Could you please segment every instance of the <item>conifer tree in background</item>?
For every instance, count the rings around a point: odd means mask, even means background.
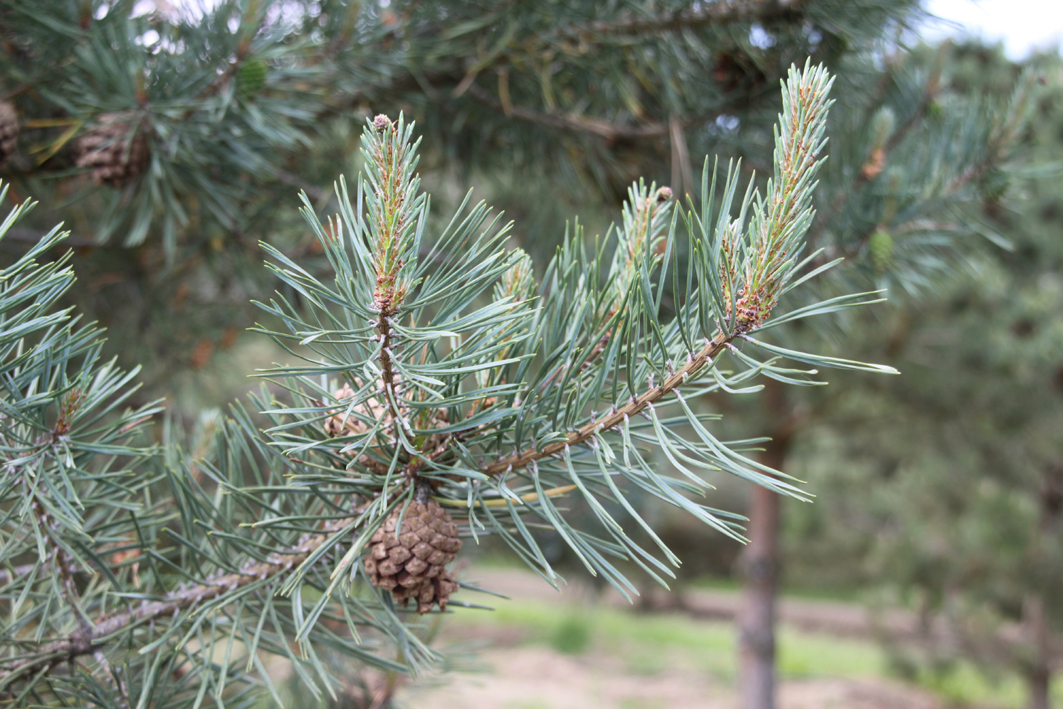
[[[945,65],[946,44],[927,62],[925,52],[914,58],[896,47],[877,92],[843,91],[833,113],[835,132],[845,136],[850,126],[864,141],[836,145],[818,190],[819,210],[808,239],[812,245],[825,247],[824,258],[843,257],[849,262],[822,284],[829,289],[878,288],[890,293],[890,300],[912,308],[966,266],[966,261],[988,243],[998,248],[1003,242],[971,207],[993,202],[995,186],[1008,181],[1010,172],[1021,165],[1015,146],[1027,123],[1036,83],[1033,70],[1012,78],[1004,91],[973,98]],[[739,619],[742,646],[742,709],[774,708],[774,602],[782,559],[779,536],[781,500],[753,488],[747,514],[749,543],[743,551],[744,603]],[[799,396],[770,381],[760,400],[772,439],[764,445],[761,461],[775,469],[786,469],[786,459],[805,432],[819,425],[836,397],[811,391]],[[856,346],[862,359],[880,359],[888,354],[879,337],[858,337]],[[806,347],[824,333],[793,332],[795,346]],[[843,322],[842,331],[851,335],[855,326]],[[836,333],[827,339],[845,339]]]
[[[99,359],[100,332],[54,306],[73,280],[67,263],[37,260],[63,237],[57,229],[0,275],[2,410],[4,601],[0,687],[17,706],[171,707],[200,705],[208,695],[221,706],[251,706],[261,688],[276,695],[262,655],[284,655],[313,693],[331,693],[336,685],[322,658],[340,652],[376,667],[419,672],[438,659],[418,636],[419,616],[470,601],[446,567],[466,540],[494,534],[551,582],[557,578],[528,528],[542,524],[562,535],[590,572],[603,575],[622,595],[634,590],[616,565],[629,561],[659,579],[678,561],[662,543],[651,551],[636,546],[620,525],[645,525],[624,492],[639,487],[726,534],[736,534],[735,519],[698,501],[706,486],[697,471],[720,470],[799,498],[803,492],[741,454],[747,443],[720,441],[697,401],[765,374],[812,384],[801,364],[885,372],[890,369],[784,349],[760,334],[771,327],[869,302],[869,293],[844,296],[777,314],[777,306],[811,279],[803,237],[813,219],[811,197],[822,155],[831,82],[823,68],[791,69],[783,94],[772,176],[764,191],[740,190],[737,170],[705,171],[703,193],[683,206],[673,205],[671,190],[638,183],[631,188],[610,267],[603,250],[589,251],[579,232],[564,243],[538,286],[525,253],[504,250],[507,229],[492,221],[486,205],[463,205],[435,239],[429,239],[429,200],[420,190],[412,125],[380,115],[368,122],[361,137],[366,169],[352,189],[339,182],[340,213],[322,223],[307,199],[303,214],[335,271],[327,283],[268,245],[274,275],[302,296],[302,307],[279,295],[260,306],[284,327],[263,330],[300,364],[275,367],[252,408],[267,417],[264,428],[239,404],[217,425],[217,444],[189,454],[167,437],[156,448],[134,447],[137,430],[157,413],[155,408],[121,410],[134,377]],[[596,512],[594,529],[576,527],[560,513],[555,498],[577,495]],[[666,477],[646,461],[649,447],[660,448],[684,475]],[[673,319],[657,315],[666,290],[676,297]],[[0,225],[4,237],[29,206],[21,206]]]
[[[915,6],[914,0],[810,0],[779,2],[558,3],[545,13],[538,3],[478,2],[348,2],[344,0],[229,0],[204,13],[189,13],[189,3],[153,3],[124,0],[1,0],[0,5],[0,133],[4,138],[2,175],[19,194],[34,194],[48,214],[64,219],[84,253],[100,243],[108,246],[78,260],[94,293],[77,304],[126,340],[153,341],[151,347],[118,354],[168,374],[177,366],[200,365],[212,348],[225,344],[254,317],[242,304],[268,289],[260,276],[260,238],[293,255],[323,261],[304,228],[277,205],[291,204],[292,187],[307,187],[318,208],[337,208],[328,191],[314,188],[350,168],[358,137],[348,119],[404,111],[432,132],[426,169],[458,164],[502,173],[543,175],[616,208],[638,175],[669,183],[678,195],[695,189],[691,155],[746,152],[762,173],[770,160],[775,87],[789,65],[806,59],[832,62],[850,47],[869,48],[882,36],[883,28]],[[34,240],[51,225],[33,215],[11,238]],[[550,246],[534,250],[549,257],[560,230],[534,237]],[[199,326],[185,322],[191,310],[201,313]],[[120,244],[137,248],[129,254],[110,247]]]
[[[826,493],[795,522],[794,542],[811,566],[826,557],[857,574],[861,583],[906,598],[926,616],[920,653],[893,638],[899,666],[947,681],[960,659],[974,660],[994,679],[1013,672],[1025,681],[1030,709],[1046,709],[1063,696],[1051,690],[1063,656],[1063,544],[1063,359],[1063,304],[1061,219],[1063,202],[1059,166],[1063,160],[1063,76],[1058,55],[1031,59],[1046,83],[1035,105],[1035,117],[1021,137],[1022,150],[1037,154],[1046,164],[1009,183],[997,174],[984,183],[988,205],[976,216],[1007,239],[1008,249],[995,249],[979,257],[975,276],[951,279],[945,291],[924,297],[917,307],[900,308],[885,328],[880,321],[869,335],[905,375],[871,388],[854,379],[798,460],[813,460],[807,478]],[[996,49],[970,45],[951,49],[945,62],[957,88],[974,95],[998,93],[1013,83],[1021,72]]]
[[[918,15],[916,0],[825,0],[621,3],[571,2],[543,9],[539,3],[272,1],[223,2],[213,11],[180,17],[167,3],[136,18],[134,2],[0,0],[0,174],[45,203],[7,236],[31,243],[60,217],[74,230],[87,287],[73,300],[111,329],[114,351],[128,367],[143,359],[151,393],[164,392],[176,365],[200,366],[252,321],[249,310],[235,306],[274,287],[260,276],[260,237],[312,274],[325,274],[331,265],[325,252],[283,205],[297,186],[304,186],[318,210],[335,211],[343,205],[319,186],[352,167],[347,159],[357,138],[349,116],[407,111],[428,131],[426,173],[454,163],[519,180],[518,203],[545,201],[523,187],[529,176],[541,175],[615,205],[640,173],[670,184],[677,195],[701,191],[691,156],[711,152],[744,158],[744,168],[770,174],[777,81],[791,63],[810,55],[841,73],[832,119],[832,156],[812,197],[818,209],[809,240],[824,252],[808,265],[810,271],[843,256],[847,262],[809,285],[821,297],[885,286],[901,291],[951,268],[958,241],[978,226],[940,218],[962,203],[979,200],[987,182],[1006,178],[1006,160],[1025,105],[1022,90],[1009,109],[962,100],[939,71],[910,63],[895,38]],[[778,499],[754,489],[747,560],[749,594],[741,627],[744,707],[773,707],[773,600],[778,572]],[[803,420],[801,403],[769,387],[772,441],[763,455],[770,467],[780,468]],[[526,235],[528,252],[551,254],[559,228]],[[130,251],[105,247],[86,253],[97,244],[129,244]]]

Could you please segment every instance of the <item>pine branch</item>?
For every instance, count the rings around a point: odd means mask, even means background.
[[[134,609],[102,617],[93,624],[91,629],[84,629],[64,639],[45,643],[29,656],[18,660],[0,664],[0,689],[20,678],[53,668],[87,654],[93,654],[113,642],[122,642],[119,634],[148,622],[171,617],[182,611],[255,583],[268,583],[289,572],[303,562],[316,550],[331,539],[331,534],[357,522],[359,515],[324,523],[322,533],[308,537],[295,548],[273,554],[268,561],[245,565],[238,573],[229,573],[169,594],[157,601],[145,601]]]
[[[643,258],[652,250],[651,263],[658,261],[656,250],[663,235],[673,196],[672,189],[666,186],[657,189],[655,184],[647,188],[640,183],[629,188],[628,199],[624,206],[623,221],[612,268],[613,280],[609,295],[603,303],[607,309],[604,320],[608,322],[615,318],[632,283],[639,273]],[[582,370],[590,370],[604,352],[619,323],[613,323],[599,338],[584,361],[580,365]],[[541,381],[538,388],[542,390],[552,385],[569,370],[569,363],[563,363]]]
[[[651,388],[630,400],[627,404],[612,411],[600,421],[588,423],[578,431],[567,434],[564,440],[549,444],[540,450],[533,447],[506,457],[484,468],[483,473],[495,477],[511,470],[522,468],[538,460],[563,452],[566,448],[583,443],[593,436],[621,425],[627,419],[640,413],[674,391],[678,394],[678,388],[710,362],[739,335],[737,331],[729,336],[720,333],[695,355],[691,354],[686,364],[669,377],[659,386]]]
[[[377,358],[380,365],[380,389],[391,415],[396,438],[401,436],[400,428],[410,428],[400,405],[394,359],[395,335],[393,325],[412,286],[407,272],[415,265],[417,250],[412,231],[421,217],[421,201],[417,196],[418,181],[413,174],[414,163],[410,141],[410,129],[401,121],[393,124],[386,116],[378,115],[374,120],[375,133],[369,135],[364,142],[364,153],[373,166],[370,175],[373,192],[369,200],[369,211],[376,221],[371,244],[376,275],[374,309],[378,314],[376,327],[379,346]]]
[[[1025,115],[1033,92],[1034,74],[1028,71],[1016,83],[1015,89],[1007,105],[1000,108],[985,106],[978,109],[976,119],[987,122],[985,142],[970,164],[955,166],[946,161],[941,163],[957,169],[958,173],[944,179],[937,175],[919,175],[934,192],[934,201],[955,204],[966,202],[967,188],[977,183],[1003,163],[1015,143],[1017,132],[1025,120]],[[940,73],[947,46],[938,53],[918,105],[906,121],[873,151],[845,188],[839,190],[826,211],[815,223],[808,236],[810,245],[820,240],[830,224],[853,198],[878,176],[891,153],[901,146],[917,127],[925,124],[923,120],[941,92]],[[840,258],[851,259],[866,253],[874,235],[885,226],[880,223],[868,223],[841,240],[841,235],[823,248],[819,256],[808,261],[805,268],[810,271]],[[901,224],[889,227],[889,233],[896,235],[913,232],[959,233],[966,230],[959,225],[918,214]],[[930,133],[939,143],[921,146],[916,150],[933,151],[947,150],[953,136]],[[909,186],[908,191],[917,192],[917,188]]]
[[[323,282],[295,259],[267,245],[272,270],[302,299],[295,306],[281,293],[262,308],[281,324],[280,331],[259,328],[299,361],[267,372],[277,386],[256,399],[254,409],[270,421],[264,429],[239,405],[219,428],[217,446],[191,446],[191,457],[167,444],[159,476],[172,491],[174,516],[114,525],[113,518],[139,502],[114,485],[112,507],[76,529],[108,529],[104,553],[114,538],[143,551],[155,567],[133,594],[120,571],[84,597],[90,618],[74,631],[66,610],[37,627],[42,643],[23,642],[20,625],[7,632],[12,649],[0,668],[0,687],[34,686],[56,668],[90,654],[98,659],[90,678],[97,693],[111,662],[124,673],[113,690],[124,698],[141,667],[128,652],[147,642],[180,661],[203,662],[204,682],[217,663],[217,691],[224,689],[231,657],[185,651],[177,638],[199,632],[205,648],[226,633],[244,643],[253,662],[259,651],[288,652],[297,668],[328,676],[313,654],[320,643],[378,665],[413,672],[436,657],[412,632],[401,611],[413,599],[419,614],[442,608],[458,588],[447,567],[461,548],[460,534],[498,534],[529,562],[553,573],[524,520],[531,516],[559,532],[587,566],[622,590],[633,587],[606,558],[613,555],[641,566],[657,580],[678,562],[614,481],[615,475],[729,535],[737,524],[693,499],[705,482],[695,469],[722,470],[787,494],[801,492],[711,433],[687,399],[721,388],[731,392],[762,372],[789,382],[808,373],[773,365],[778,356],[822,366],[873,369],[870,365],[788,351],[746,336],[764,325],[794,272],[794,256],[811,219],[811,193],[820,160],[831,79],[822,68],[792,69],[784,88],[772,179],[764,196],[747,189],[737,220],[731,214],[740,171],[729,169],[718,216],[715,180],[706,178],[700,206],[675,215],[670,190],[636,183],[619,227],[590,249],[578,229],[559,250],[537,288],[530,259],[503,247],[508,236],[485,205],[462,205],[425,256],[421,239],[432,224],[419,183],[413,126],[378,115],[362,132],[366,167],[353,200],[342,180],[338,188],[340,215],[323,225],[306,199],[303,213],[335,272],[334,283]],[[559,513],[552,499],[571,492],[584,496],[606,533],[579,530]],[[402,651],[398,663],[332,629],[341,609],[352,636],[363,625]],[[625,536],[603,502],[625,510],[659,544],[663,560]],[[53,554],[47,588],[31,578],[26,592],[55,602],[64,560]],[[660,475],[639,451],[652,441],[687,479]],[[674,405],[699,437],[690,440],[656,409]],[[181,543],[171,557],[147,552],[160,532]],[[862,296],[844,296],[808,307],[817,314],[854,305]],[[762,363],[732,345],[741,337],[773,358]],[[680,273],[676,231],[686,225],[687,273]],[[666,291],[675,295],[675,318],[665,323],[659,314]],[[11,527],[12,549],[30,552],[27,532]],[[737,374],[716,366],[724,349],[740,364]],[[162,586],[171,571],[192,581],[189,587]],[[133,411],[114,425],[121,431],[140,415]],[[290,650],[293,639],[308,660],[305,665]],[[200,479],[218,485],[215,495],[203,492]],[[277,605],[288,605],[292,615],[278,618]],[[613,403],[600,419],[593,412]]]
[[[734,23],[755,22],[762,23],[799,21],[803,16],[801,8],[805,0],[793,0],[787,3],[776,0],[719,0],[711,3],[703,3],[695,9],[686,9],[663,15],[638,16],[627,19],[597,21],[561,29],[557,35],[565,37],[589,37],[616,35],[641,36],[692,29],[708,25],[724,25]]]
[[[582,443],[599,433],[615,428],[676,390],[739,337],[757,328],[766,321],[793,267],[792,257],[810,219],[811,186],[821,161],[817,156],[824,145],[822,135],[830,102],[827,98],[832,82],[821,68],[811,70],[806,66],[804,73],[791,68],[789,81],[784,85],[781,125],[776,131],[775,176],[769,183],[767,197],[754,210],[754,216],[748,227],[749,237],[743,284],[732,329],[719,331],[696,355],[688,351],[687,362],[660,385],[643,392],[599,421],[594,420],[539,450],[533,447],[501,459],[483,469],[484,474],[497,476]],[[636,219],[635,241],[648,241],[650,213],[643,209],[647,213]],[[637,239],[639,233],[647,236]]]
[[[746,101],[746,97],[736,97],[731,101],[727,101],[710,111],[687,117],[676,116],[673,122],[646,121],[641,125],[626,125],[602,119],[557,110],[545,112],[510,104],[505,104],[483,88],[471,82],[464,90],[471,96],[494,109],[505,112],[505,116],[529,123],[559,130],[596,135],[609,141],[640,140],[668,135],[676,128],[687,128],[700,126],[732,111],[738,103]]]
[[[1013,146],[1017,133],[1024,124],[1026,115],[1033,98],[1034,86],[1037,79],[1035,71],[1029,67],[1018,80],[1003,114],[993,121],[986,147],[986,152],[982,160],[966,169],[949,184],[947,191],[954,193],[981,178],[1004,159],[1008,150]]]
[[[925,85],[921,100],[905,122],[892,133],[887,142],[867,157],[868,162],[854,175],[847,188],[839,190],[827,209],[820,214],[807,235],[807,242],[810,250],[814,250],[824,230],[852,198],[862,187],[880,174],[883,166],[891,153],[925,117],[930,106],[938,96],[940,89],[940,77],[944,47],[938,54],[938,60]],[[859,237],[855,246],[845,251],[859,254],[871,232]],[[837,256],[832,252],[822,262],[831,260]],[[872,162],[875,166],[873,170],[866,169]]]
[[[515,105],[506,106],[487,91],[472,83],[466,90],[468,94],[493,108],[505,111],[507,115],[513,118],[545,127],[569,131],[588,133],[610,140],[627,139],[639,139],[664,135],[669,131],[668,125],[660,122],[650,122],[641,126],[624,126],[601,119],[577,115],[560,111],[546,113]]]

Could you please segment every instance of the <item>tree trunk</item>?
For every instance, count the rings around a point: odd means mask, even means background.
[[[1034,593],[1027,596],[1023,605],[1023,620],[1033,651],[1033,664],[1027,667],[1026,677],[1028,690],[1029,709],[1050,709],[1050,689],[1052,674],[1050,663],[1048,630],[1043,599],[1039,594]]]
[[[1046,612],[1043,589],[1028,594],[1023,603],[1023,622],[1033,653],[1033,661],[1026,673],[1030,709],[1050,709],[1051,701],[1050,694],[1052,674],[1049,621]],[[1033,555],[1040,565],[1044,563],[1042,551],[1044,540],[1057,533],[1063,510],[1063,467],[1047,471],[1042,481],[1040,522]]]
[[[743,577],[742,600],[738,616],[739,652],[739,688],[741,709],[775,709],[775,649],[775,604],[780,556],[779,549],[780,495],[759,486],[754,486],[748,511],[749,521],[747,532],[749,542],[743,552],[741,566]],[[764,391],[765,403],[774,421],[772,436],[759,460],[773,469],[781,470],[788,452],[796,420],[787,403],[783,387],[777,382],[769,380]]]
[[[1049,692],[1050,688],[1051,674],[1047,668],[1038,668],[1038,670],[1027,674],[1027,682],[1029,698],[1029,709],[1051,709]]]
[[[775,709],[775,604],[778,558],[779,495],[757,485],[753,490],[749,510],[749,543],[743,554],[744,583],[738,620],[740,661],[740,696],[742,709]]]

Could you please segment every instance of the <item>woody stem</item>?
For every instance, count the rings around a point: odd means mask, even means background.
[[[740,333],[736,332],[728,336],[721,332],[708,342],[702,350],[688,359],[684,366],[665,379],[661,385],[650,389],[633,398],[625,405],[617,409],[598,421],[592,421],[576,431],[567,434],[564,439],[549,444],[540,449],[530,448],[501,459],[483,469],[486,475],[497,476],[510,470],[525,467],[534,461],[560,453],[567,447],[582,443],[598,433],[617,427],[630,417],[638,414],[681,386],[689,378],[715,359]]]

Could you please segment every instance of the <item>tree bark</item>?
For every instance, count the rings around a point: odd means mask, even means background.
[[[779,550],[780,495],[759,486],[754,486],[750,502],[747,534],[749,541],[743,553],[741,564],[744,582],[738,619],[739,649],[739,689],[741,709],[775,709],[776,678],[775,605],[780,557]],[[765,404],[773,420],[772,437],[760,457],[761,462],[774,469],[781,470],[789,450],[796,418],[787,403],[783,387],[770,379],[765,388]]]
[[[1050,693],[1052,680],[1051,640],[1043,588],[1026,595],[1023,605],[1023,619],[1028,639],[1033,651],[1033,661],[1025,673],[1027,682],[1029,709],[1051,709]],[[1060,521],[1063,516],[1063,467],[1047,471],[1042,481],[1040,523],[1034,547],[1034,557],[1039,565],[1047,562],[1043,558],[1043,546],[1044,540],[1057,533]]]
[[[1032,593],[1025,600],[1023,606],[1023,619],[1033,651],[1033,663],[1027,669],[1025,676],[1027,683],[1029,709],[1050,709],[1050,689],[1052,674],[1050,663],[1048,630],[1043,599],[1040,594]]]
[[[749,512],[749,543],[743,554],[744,583],[739,614],[740,694],[742,709],[775,709],[775,605],[778,559],[779,498],[777,494],[758,486],[753,489]]]
[[[1027,683],[1029,698],[1029,709],[1051,709],[1050,698],[1049,694],[1051,675],[1050,671],[1046,668],[1038,668],[1027,675]]]

